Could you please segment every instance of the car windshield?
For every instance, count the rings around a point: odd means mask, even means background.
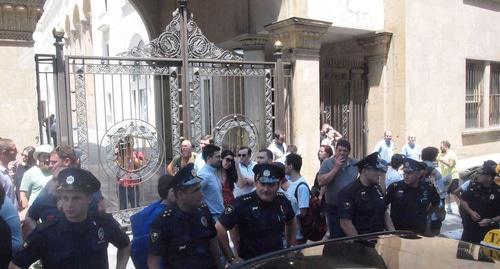
[[[409,232],[399,232],[384,232],[346,238],[334,239],[295,247],[263,255],[236,265],[229,268],[271,268],[275,269],[308,268],[316,269],[331,268],[469,268],[498,268],[500,261],[500,250],[440,237],[422,237]]]

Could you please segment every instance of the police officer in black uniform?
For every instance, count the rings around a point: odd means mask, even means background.
[[[204,269],[221,268],[219,257],[220,253],[216,236],[215,223],[206,205],[202,203],[201,180],[195,173],[194,165],[191,163],[182,168],[174,177],[172,181],[171,186],[174,190],[176,205],[165,210],[151,225],[150,238],[150,247],[148,259],[148,268],[153,269],[165,268],[172,269]]]
[[[59,185],[58,189],[62,208],[62,213],[57,216],[56,220],[43,223],[36,227],[26,240],[21,251],[16,254],[11,263],[10,269],[27,268],[34,262],[40,259],[44,269],[74,269],[78,268],[105,269],[109,268],[107,252],[108,242],[118,247],[117,260],[117,268],[125,269],[130,253],[130,242],[128,237],[120,228],[119,224],[108,214],[93,215],[88,213],[88,207],[92,200],[91,194],[100,189],[100,183],[94,175],[88,171],[77,168],[67,168],[60,172],[57,177]]]
[[[388,186],[385,201],[387,205],[391,205],[390,213],[395,229],[400,230],[407,230],[422,234],[426,232],[428,214],[433,207],[438,206],[440,202],[440,198],[436,189],[433,185],[422,178],[426,168],[426,164],[409,158],[403,158],[403,164],[404,180],[392,184]]]
[[[357,165],[360,172],[358,179],[348,185],[339,192],[338,202],[340,217],[340,225],[346,236],[355,236],[361,234],[377,232],[385,230],[394,230],[392,222],[388,214],[382,189],[378,183],[380,178],[385,176],[387,169],[386,163],[378,158],[378,153],[374,152],[358,162]]]
[[[271,164],[257,164],[253,169],[255,176],[256,190],[248,194],[236,198],[231,204],[226,207],[225,211],[216,223],[219,241],[222,246],[224,254],[229,262],[238,262],[242,259],[249,259],[270,252],[282,249],[287,248],[295,237],[295,216],[290,202],[283,193],[277,191],[280,186],[279,181],[284,175],[284,171],[280,168]],[[229,246],[227,234],[227,230],[231,229],[237,224],[240,240],[238,255],[234,255]],[[285,234],[285,225],[287,228]]]
[[[468,189],[463,193],[460,207],[466,212],[463,215],[463,231],[461,240],[479,244],[487,232],[492,229],[498,229],[500,218],[500,186],[495,183],[494,180],[496,173],[495,168],[496,164],[492,161],[486,161],[483,165],[477,172],[477,176],[475,181],[471,181],[471,184]]]

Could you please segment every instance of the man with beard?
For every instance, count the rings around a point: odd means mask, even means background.
[[[244,259],[249,259],[267,253],[285,248],[291,245],[295,237],[296,225],[293,210],[289,201],[284,194],[278,192],[280,178],[284,176],[284,171],[275,165],[269,164],[257,164],[253,170],[255,174],[256,190],[248,194],[236,198],[231,204],[226,207],[224,213],[216,223],[217,235],[224,254],[230,263],[236,263]],[[238,255],[233,254],[228,242],[227,231],[233,228],[237,224],[240,240]]]
[[[26,171],[22,179],[20,187],[20,197],[21,203],[20,208],[21,210],[31,206],[46,184],[52,177],[52,174],[49,169],[49,161],[50,155],[53,150],[52,146],[48,145],[42,145],[37,147],[34,153],[34,157],[39,163]]]
[[[198,171],[198,176],[202,179],[201,184],[201,191],[203,195],[203,201],[208,207],[214,219],[217,220],[219,216],[223,213],[224,209],[224,205],[223,200],[221,179],[220,179],[217,171],[221,166],[222,161],[221,156],[221,152],[220,147],[212,144],[204,146],[202,153],[203,158],[206,162],[204,166]]]
[[[346,236],[355,236],[361,234],[377,232],[386,230],[393,231],[394,227],[387,210],[382,189],[378,183],[380,178],[385,176],[387,167],[378,157],[378,153],[374,152],[358,162],[357,165],[360,172],[359,178],[340,191],[338,200],[340,219],[340,225]]]
[[[219,250],[216,237],[217,233],[214,227],[215,223],[206,205],[202,203],[202,180],[196,174],[194,168],[194,164],[188,164],[180,170],[174,177],[170,185],[174,192],[176,204],[174,204],[161,214],[151,225],[150,238],[150,247],[148,259],[148,268],[153,269],[165,268],[174,269],[205,269],[222,268],[219,261]],[[209,149],[218,146],[208,145],[203,149],[203,154],[207,153],[212,159],[214,153],[219,154],[219,163],[220,161],[220,150]],[[210,166],[208,161],[204,167]]]
[[[387,205],[391,205],[390,213],[394,226],[398,230],[407,230],[422,234],[426,233],[427,219],[428,214],[432,208],[439,205],[440,201],[439,195],[435,187],[428,182],[422,180],[422,176],[426,168],[426,164],[410,158],[404,158],[403,163],[404,178],[403,181],[396,182],[388,186],[385,200]]]

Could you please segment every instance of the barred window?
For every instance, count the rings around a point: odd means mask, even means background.
[[[466,116],[465,122],[466,124],[466,128],[480,128],[481,119],[481,103],[482,99],[481,97],[483,90],[483,80],[484,66],[482,62],[467,61],[466,66],[466,87],[465,106]]]
[[[500,63],[492,63],[490,69],[490,82],[489,105],[489,126],[500,126]]]

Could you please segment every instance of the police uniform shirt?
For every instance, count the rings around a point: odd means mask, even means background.
[[[478,183],[472,182],[468,190],[464,192],[462,199],[468,203],[469,207],[480,215],[482,219],[490,219],[500,215],[500,186],[494,183],[489,187],[485,187]],[[464,232],[463,230],[462,240],[477,243],[481,241],[486,233],[490,230],[497,227],[493,225],[491,225],[484,227],[479,226],[478,222],[472,220],[469,214],[464,214],[463,218]]]
[[[358,234],[377,232],[385,230],[385,212],[387,208],[384,200],[384,196],[381,187],[377,184],[367,187],[362,184],[359,178],[347,186],[339,192],[338,202],[339,208],[340,219],[350,219],[358,232]]]
[[[391,218],[396,229],[399,230],[409,230],[418,233],[424,233],[426,228],[427,218],[427,211],[430,205],[436,206],[439,205],[440,199],[435,187],[427,182],[421,181],[415,188],[402,181],[389,185],[385,198],[386,204],[391,204]]]
[[[227,206],[219,221],[227,230],[231,229],[238,224],[240,238],[239,251],[239,256],[244,259],[248,259],[270,252],[283,249],[285,240],[284,228],[286,223],[294,218],[295,215],[290,202],[283,193],[278,192],[272,202],[265,202],[260,199],[254,190],[253,192],[236,198],[231,204]]]
[[[36,260],[41,259],[44,269],[109,269],[107,252],[108,242],[119,248],[127,247],[130,241],[128,237],[120,228],[119,224],[109,214],[96,216],[89,215],[85,221],[78,223],[69,222],[62,213],[55,221],[44,223],[38,226],[28,237],[25,242],[21,251],[16,254],[13,260],[14,264],[22,268],[27,268]]]
[[[163,257],[164,268],[174,269],[177,268],[189,269],[187,268],[214,268],[215,264],[209,249],[209,244],[210,240],[216,237],[215,223],[206,204],[191,212],[182,212],[177,205],[166,210],[151,224],[150,239],[150,247],[149,254]]]

